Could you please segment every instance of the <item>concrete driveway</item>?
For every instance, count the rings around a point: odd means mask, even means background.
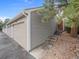
[[[17,43],[12,39],[2,32],[0,32],[0,59],[36,59],[28,53]]]

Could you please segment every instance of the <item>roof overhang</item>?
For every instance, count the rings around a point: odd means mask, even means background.
[[[12,19],[12,20],[7,23],[7,25],[8,25],[17,21],[20,19],[25,18],[23,17],[27,17],[29,12],[33,12],[41,8],[42,7],[36,7],[38,8],[33,8],[25,9],[20,13]]]

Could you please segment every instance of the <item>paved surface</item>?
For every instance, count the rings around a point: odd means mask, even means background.
[[[0,59],[36,59],[28,53],[17,43],[12,39],[7,36],[7,35],[2,32],[0,32]]]

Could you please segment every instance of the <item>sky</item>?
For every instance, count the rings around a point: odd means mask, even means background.
[[[37,7],[42,6],[43,2],[43,0],[0,0],[0,19],[4,20],[6,18],[13,18],[14,17],[24,9]]]

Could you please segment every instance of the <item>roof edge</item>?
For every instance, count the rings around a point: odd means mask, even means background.
[[[24,15],[28,15],[29,14],[25,11],[34,11],[39,9],[43,7],[44,6],[39,6],[41,7],[37,7],[25,9],[20,13],[13,18],[12,20],[7,23],[7,25],[8,25],[16,21],[17,20],[18,20],[23,16],[27,17]]]

